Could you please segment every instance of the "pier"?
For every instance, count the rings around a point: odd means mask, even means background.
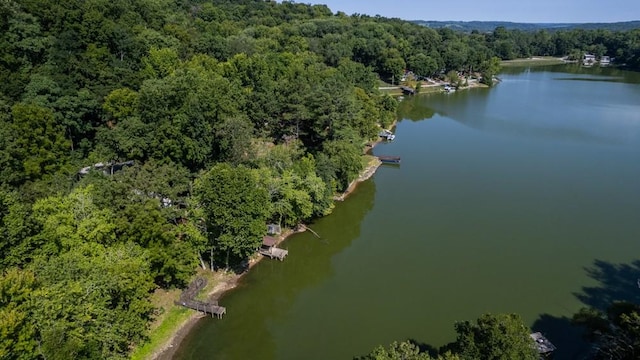
[[[385,164],[400,164],[401,160],[400,156],[377,156],[380,161]]]
[[[539,332],[530,333],[530,337],[534,340],[536,349],[541,356],[547,356],[557,349],[550,341]]]
[[[403,92],[404,94],[409,95],[415,95],[416,91],[416,90],[408,86],[404,86],[404,85],[399,87]]]
[[[286,250],[275,247],[276,243],[277,243],[277,239],[270,236],[265,236],[263,239],[263,243],[261,247],[258,251],[259,253],[272,259],[277,259],[281,261],[288,255],[288,251]]]
[[[182,293],[179,300],[174,302],[174,304],[198,311],[207,314],[211,314],[211,316],[221,319],[226,312],[226,308],[218,305],[218,302],[206,302],[193,299],[198,293],[201,290],[206,286],[207,282],[204,278],[198,276]]]

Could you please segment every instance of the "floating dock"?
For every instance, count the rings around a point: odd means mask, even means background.
[[[404,94],[409,95],[415,95],[416,91],[416,90],[408,86],[400,86],[399,88],[401,89]]]
[[[377,157],[382,163],[391,164],[400,164],[401,160],[400,156],[377,156]]]

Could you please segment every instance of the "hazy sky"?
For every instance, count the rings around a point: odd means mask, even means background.
[[[333,12],[342,11],[349,15],[356,13],[389,17],[396,17],[408,20],[418,20],[501,21],[546,23],[551,22],[559,23],[566,22],[612,22],[636,20],[640,20],[640,0],[483,0],[339,0],[307,1],[301,0],[297,3],[327,4]]]

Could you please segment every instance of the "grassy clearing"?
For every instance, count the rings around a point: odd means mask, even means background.
[[[363,164],[363,168],[366,169],[376,164],[378,160],[377,157],[372,155],[366,154],[365,156],[364,154],[362,160]]]
[[[443,88],[439,86],[424,86],[426,87],[422,87],[417,95],[432,93],[436,93],[444,91],[443,90]]]
[[[172,304],[170,308],[163,313],[154,321],[155,327],[152,326],[149,336],[149,340],[141,346],[135,349],[131,356],[131,360],[144,360],[152,358],[153,354],[161,347],[168,342],[171,337],[175,334],[177,330],[183,326],[193,314],[191,310],[182,307],[176,306]]]
[[[396,84],[392,84],[379,79],[378,82],[378,87],[388,87],[399,86]]]
[[[403,91],[400,89],[381,89],[379,90],[381,94],[387,94],[393,96],[398,96],[403,95]]]
[[[522,59],[509,60],[501,62],[501,66],[505,67],[516,66],[535,66],[550,65],[563,64],[564,62],[562,59],[554,57],[550,57],[534,57]]]
[[[169,290],[158,289],[151,297],[151,301],[155,308],[158,309],[156,317],[150,326],[149,337],[148,341],[135,349],[131,356],[131,360],[144,360],[152,358],[155,353],[170,340],[173,335],[188,321],[193,314],[192,310],[180,306],[176,306],[173,302],[179,299],[181,291],[177,289]],[[199,270],[198,275],[207,279],[207,284],[203,290],[195,297],[199,300],[207,300],[209,294],[221,280],[224,274],[220,272],[215,272]]]

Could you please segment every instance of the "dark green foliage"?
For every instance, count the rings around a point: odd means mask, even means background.
[[[605,313],[589,308],[584,308],[574,315],[573,320],[574,324],[582,326],[586,329],[586,333],[588,340],[594,343],[595,354],[594,359],[605,359],[628,360],[640,358],[640,305],[624,302],[617,302],[610,305]]]
[[[640,67],[640,31],[585,30],[529,33],[498,28],[492,33],[463,34],[447,29],[434,30],[399,20],[380,17],[333,15],[328,7],[284,1],[234,1],[6,0],[0,2],[0,267],[3,272],[1,358],[124,358],[142,339],[151,313],[147,297],[153,287],[182,287],[200,263],[232,264],[252,254],[260,242],[267,220],[291,226],[331,212],[334,192],[344,190],[361,171],[363,144],[376,137],[379,125],[387,127],[396,119],[397,101],[378,92],[379,79],[398,82],[406,68],[423,77],[453,70],[482,72],[487,83],[497,72],[498,57],[519,57],[534,54],[579,56],[584,51],[613,56],[630,67]],[[416,350],[401,344],[393,348],[396,353]],[[134,160],[125,167],[110,165]]]
[[[226,163],[216,165],[197,179],[194,185],[194,191],[204,211],[207,221],[207,234],[212,247],[225,260],[225,266],[228,266],[231,256],[237,259],[245,258],[259,248],[266,231],[265,223],[269,214],[269,198],[266,190],[258,186],[257,176],[249,169],[243,166],[232,167]]]
[[[418,346],[408,340],[404,342],[395,342],[390,345],[388,349],[381,346],[376,347],[370,354],[354,359],[357,360],[430,360],[432,359],[427,352],[421,352]]]
[[[41,281],[41,286],[33,295],[39,305],[30,309],[40,340],[39,350],[44,358],[100,358],[104,359],[125,358],[129,350],[129,344],[137,342],[144,338],[145,323],[150,319],[152,308],[148,301],[149,293],[155,287],[150,276],[145,254],[140,247],[130,244],[107,248],[97,245],[81,246],[59,256],[48,258],[37,266],[36,277]]]
[[[21,271],[15,268],[0,274],[0,335],[0,358],[5,359],[19,359],[24,360],[37,358],[37,351],[36,328],[34,323],[30,316],[30,306],[33,302],[33,292],[37,286],[35,278],[33,273],[28,271]]]
[[[494,360],[507,360],[511,359],[538,360],[538,354],[534,347],[534,342],[529,335],[530,331],[524,324],[519,315],[513,314],[483,314],[475,323],[468,321],[456,323],[455,328],[458,335],[454,347],[463,359]]]
[[[56,122],[52,111],[34,104],[17,103],[11,109],[11,119],[2,124],[4,134],[2,144],[0,159],[1,182],[16,185],[21,184],[28,180],[37,180],[62,168],[70,148],[70,143],[65,139],[63,127]]]
[[[484,314],[474,322],[468,321],[456,323],[455,328],[457,335],[456,341],[440,349],[440,355],[433,357],[426,351],[420,349],[413,341],[395,342],[387,349],[379,345],[368,355],[358,359],[369,360],[399,360],[404,359],[427,360],[431,359],[446,360],[510,360],[514,359],[529,360],[538,360],[539,356],[532,339],[529,335],[530,331],[523,323],[521,318],[515,314]],[[430,348],[431,353],[437,353],[436,349]]]

